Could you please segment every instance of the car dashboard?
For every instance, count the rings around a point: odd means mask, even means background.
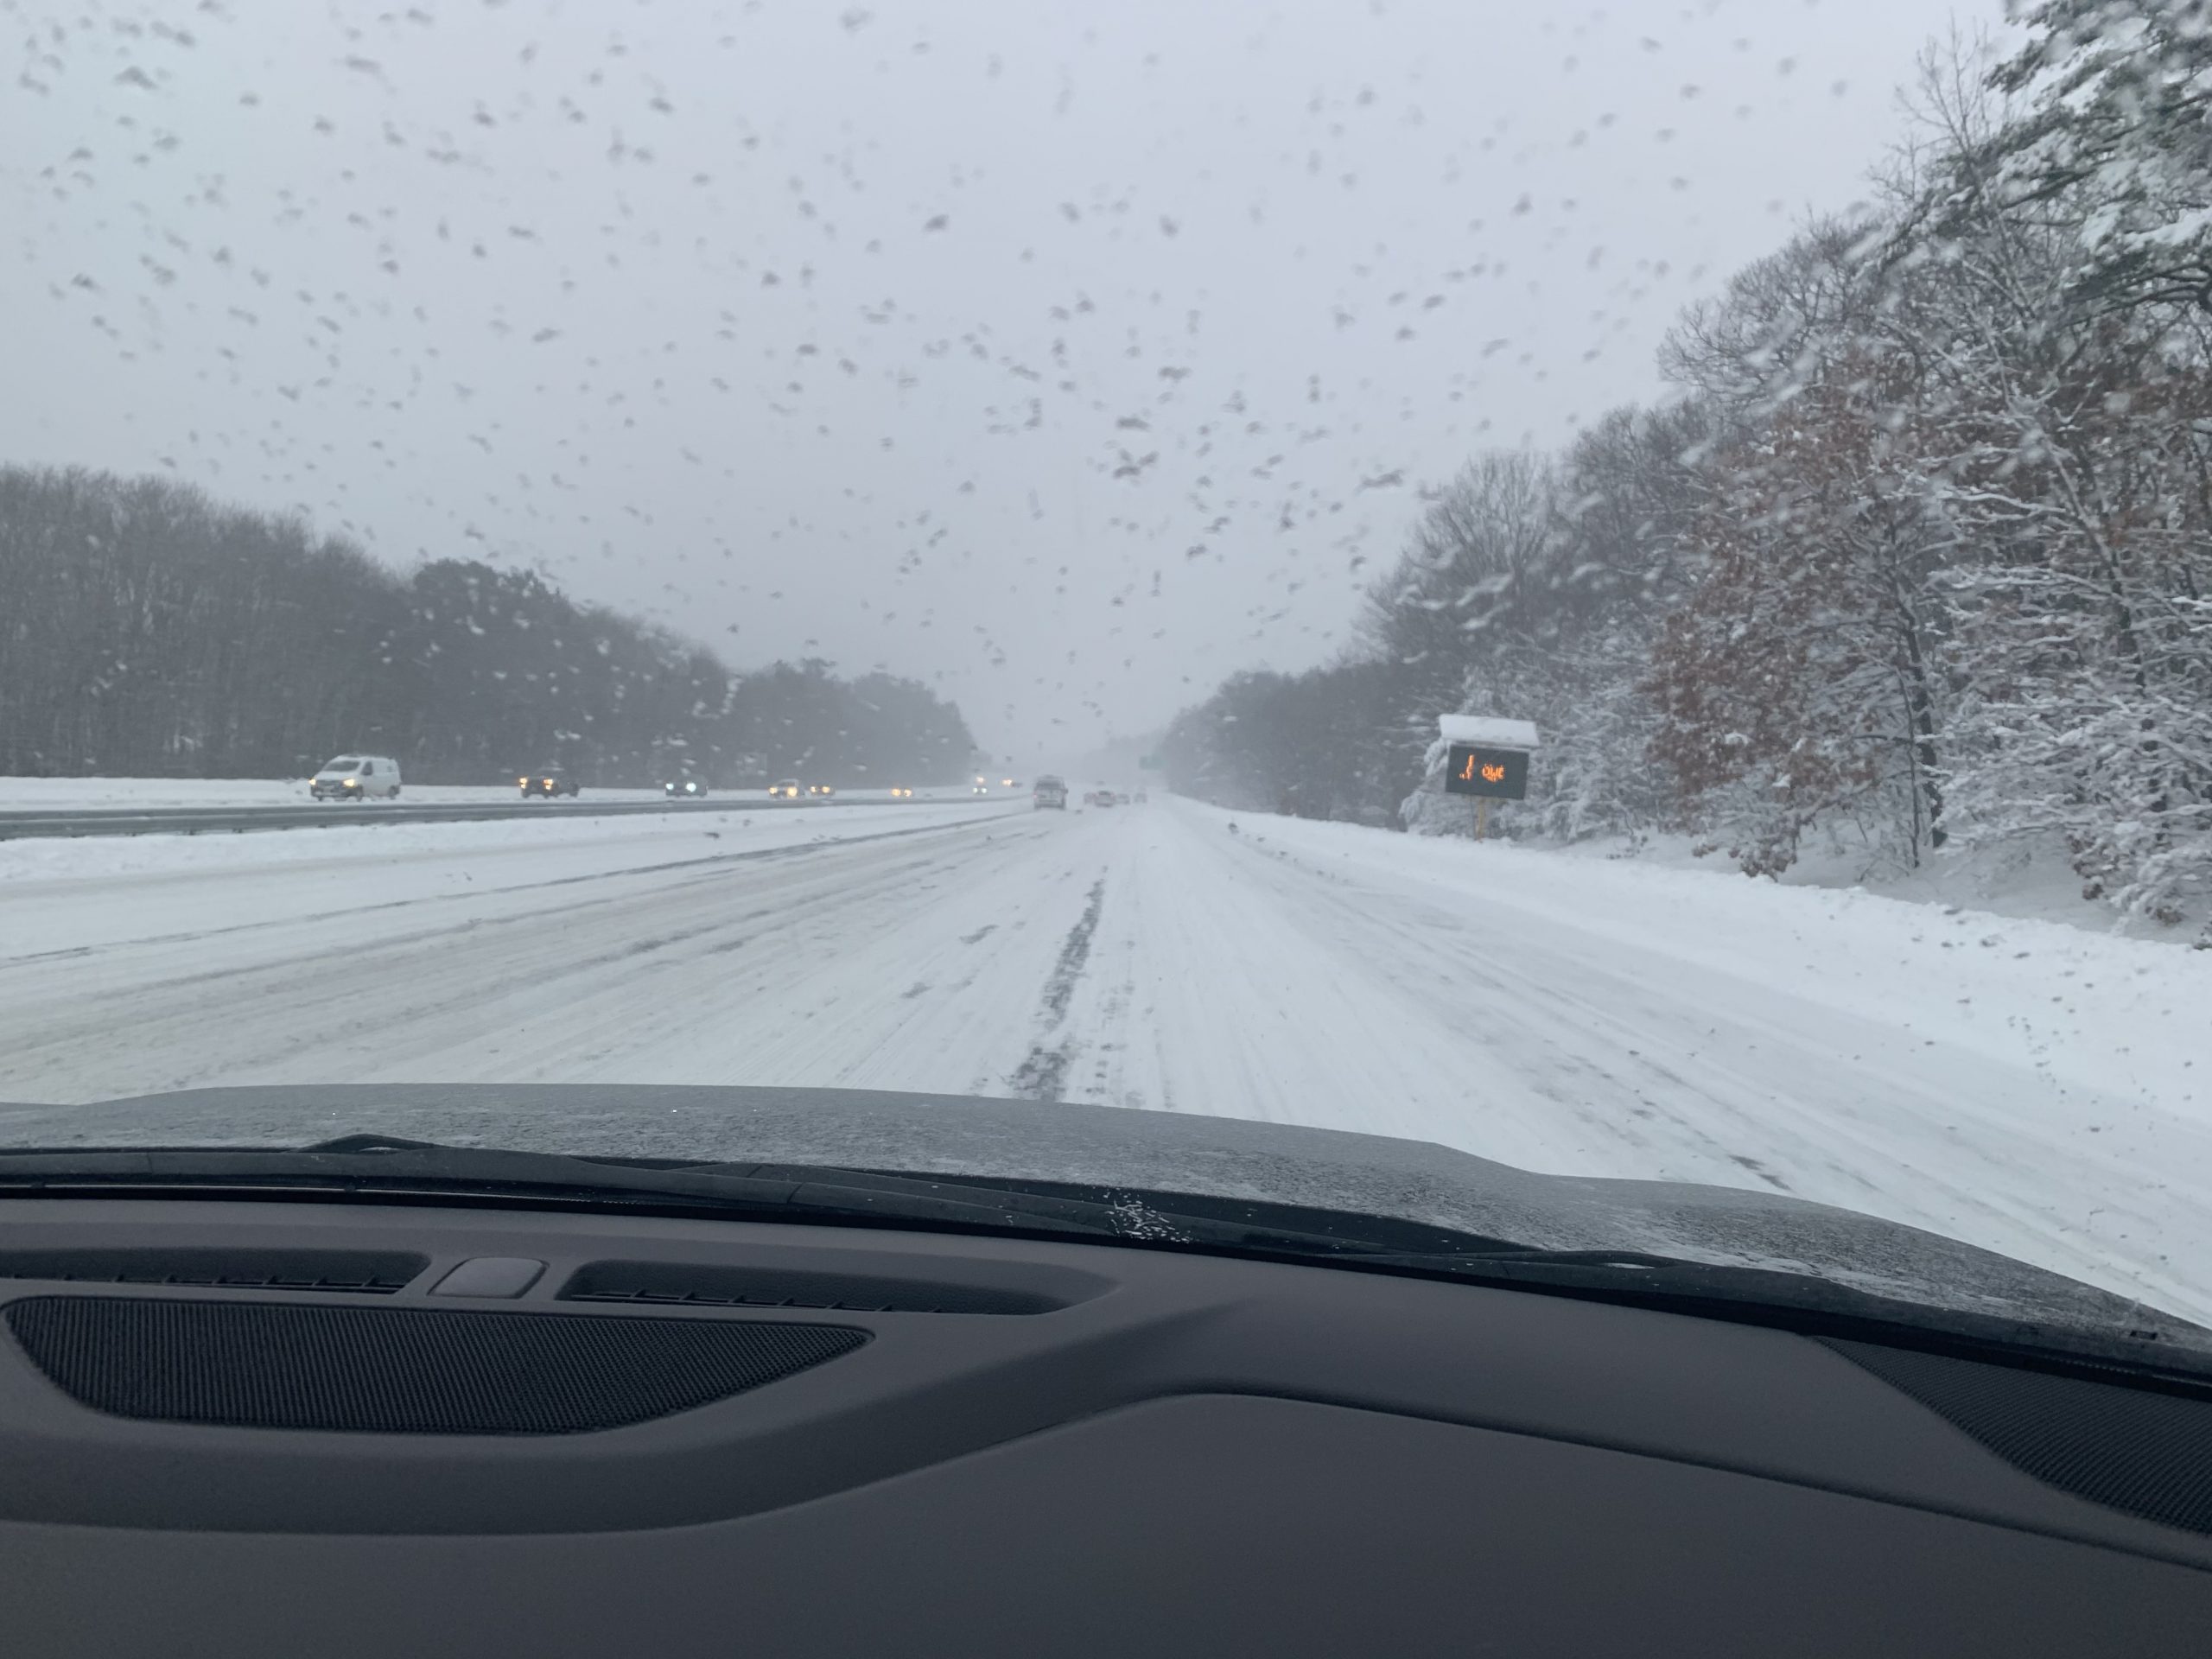
[[[41,1197],[0,1208],[0,1593],[11,1653],[582,1653],[2202,1654],[2212,1624],[2212,1402],[2098,1379],[1637,1306],[1392,1274],[1152,1248],[937,1232],[454,1204]]]

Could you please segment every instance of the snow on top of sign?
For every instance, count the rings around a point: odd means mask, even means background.
[[[1539,746],[1537,728],[1531,721],[1511,719],[1452,715],[1439,715],[1440,735],[1447,742],[1484,744],[1534,751]]]

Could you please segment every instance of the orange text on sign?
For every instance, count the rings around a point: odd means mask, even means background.
[[[1487,784],[1503,784],[1505,780],[1505,763],[1501,760],[1486,760],[1482,763],[1483,781]],[[1471,754],[1467,757],[1467,764],[1459,768],[1459,781],[1465,785],[1475,782],[1475,757]]]

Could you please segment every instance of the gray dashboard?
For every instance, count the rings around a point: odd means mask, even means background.
[[[2199,1653],[2212,1621],[2212,1529],[2124,1489],[2116,1502],[2088,1498],[1967,1411],[1933,1407],[1841,1344],[1768,1328],[1480,1286],[1113,1245],[427,1205],[13,1199],[1,1211],[0,1585],[14,1652],[1167,1652]],[[2160,1395],[2149,1435],[2185,1474],[2212,1403]],[[706,1399],[682,1394],[689,1368],[719,1366]],[[2065,1381],[2133,1404],[2138,1391]]]

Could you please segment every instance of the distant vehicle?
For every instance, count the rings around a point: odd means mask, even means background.
[[[518,775],[518,784],[520,794],[524,798],[567,796],[575,797],[580,793],[580,785],[576,779],[563,767],[553,766]]]
[[[979,779],[971,788],[971,794],[976,796],[986,796],[989,793],[988,785]]]
[[[696,778],[687,776],[671,780],[664,784],[664,793],[670,798],[705,798],[709,792],[706,786]]]
[[[901,785],[893,785],[888,791],[891,798],[913,798],[915,791],[912,788]]]
[[[1068,791],[1065,781],[1057,776],[1045,775],[1037,780],[1033,791],[1033,804],[1035,809],[1066,810]]]
[[[816,783],[806,785],[806,792],[808,796],[817,798],[827,798],[835,795],[835,787],[825,783]]]
[[[388,756],[359,755],[334,759],[317,772],[310,780],[310,795],[316,799],[363,800],[371,797],[396,798],[401,793],[401,774],[397,762]]]
[[[1018,780],[1011,777],[1001,779],[1001,787],[1011,789],[1018,786]]]
[[[1116,804],[1113,791],[1107,790],[1095,790],[1086,794],[1085,805],[1101,807],[1109,807]]]
[[[797,779],[784,779],[770,785],[768,793],[771,798],[798,799],[805,793],[803,786]]]

